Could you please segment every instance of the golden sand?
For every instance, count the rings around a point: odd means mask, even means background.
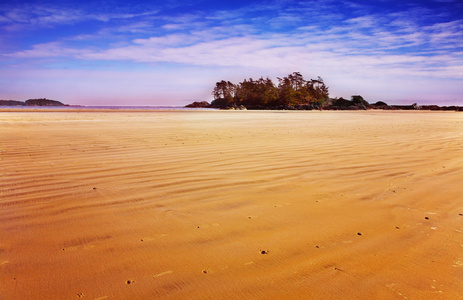
[[[193,111],[107,112],[103,111],[0,112],[0,299],[309,299],[463,299],[463,112],[371,112]]]

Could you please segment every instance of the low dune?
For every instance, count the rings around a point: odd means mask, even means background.
[[[452,112],[425,112],[213,111],[6,111],[0,112],[0,299],[284,299],[463,299],[463,114]]]

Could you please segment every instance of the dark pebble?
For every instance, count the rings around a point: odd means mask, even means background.
[[[359,232],[356,234],[360,236],[363,234]]]
[[[261,250],[261,254],[267,254],[270,252],[266,250]]]
[[[426,220],[429,220],[429,217],[425,217]]]

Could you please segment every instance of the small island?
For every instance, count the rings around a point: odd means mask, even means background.
[[[24,101],[10,100],[0,100],[0,106],[67,106],[61,102],[56,100],[52,100],[44,98],[39,98],[37,99],[30,99],[23,102]]]
[[[463,111],[463,107],[457,106],[419,105],[416,103],[409,105],[389,105],[382,101],[371,104],[359,95],[353,95],[350,100],[342,98],[330,98],[328,88],[321,77],[315,79],[305,80],[302,74],[298,72],[294,72],[283,78],[278,78],[278,85],[274,84],[271,79],[262,77],[256,80],[249,78],[237,84],[224,80],[217,82],[212,92],[214,99],[211,103],[204,101],[197,101],[187,105],[184,107],[191,108],[214,108],[228,110],[339,110],[367,110],[371,109],[390,110],[424,110],[447,111]]]

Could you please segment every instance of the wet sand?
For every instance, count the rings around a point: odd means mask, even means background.
[[[5,111],[0,114],[0,299],[7,299],[328,299],[463,299],[463,112],[350,112],[162,111],[141,112],[71,111]]]

